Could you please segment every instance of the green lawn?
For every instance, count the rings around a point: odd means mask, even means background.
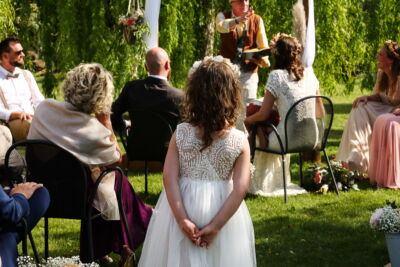
[[[389,262],[383,234],[370,229],[369,224],[370,215],[374,209],[383,205],[386,199],[393,200],[399,200],[398,190],[377,190],[368,185],[368,181],[363,181],[360,186],[362,190],[342,193],[338,196],[332,192],[325,195],[308,194],[290,197],[288,204],[283,204],[283,197],[274,198],[270,197],[247,196],[246,201],[252,217],[255,230],[257,259],[258,266],[382,266]],[[79,254],[79,222],[71,220],[61,220],[51,219],[50,224],[50,256],[70,256]],[[328,146],[328,154],[333,155],[337,151],[344,125],[351,107],[352,100],[362,93],[358,91],[349,96],[338,96],[332,97],[335,107],[335,114],[334,123]],[[149,176],[149,194],[144,196],[144,178],[143,173],[130,173],[129,177],[135,189],[145,202],[153,206],[155,205],[159,194],[162,189],[162,173],[154,173]],[[33,232],[39,251],[43,254],[43,222],[40,222]],[[292,180],[297,180],[297,164],[292,159]],[[118,256],[112,255],[117,262]],[[116,263],[109,266],[117,266]]]

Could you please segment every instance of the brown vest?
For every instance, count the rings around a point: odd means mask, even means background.
[[[227,33],[220,33],[221,38],[220,55],[231,60],[235,59],[237,52],[237,45],[239,36],[236,30],[234,30]],[[260,21],[260,17],[254,13],[249,19],[248,23],[248,27],[244,50],[255,48],[257,48],[256,38],[257,36],[257,32],[259,25]],[[253,72],[257,72],[258,68],[257,64],[251,62],[247,64],[247,69]],[[225,18],[232,18],[232,11],[223,12]]]

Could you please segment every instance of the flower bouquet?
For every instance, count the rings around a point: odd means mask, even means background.
[[[312,191],[321,193],[325,193],[329,190],[333,190],[334,188],[332,181],[332,178],[329,172],[328,166],[322,166],[318,164],[314,164],[308,167],[304,177],[303,186],[307,191]],[[351,171],[343,167],[341,163],[337,161],[331,160],[331,167],[337,182],[338,189],[342,191],[355,190],[359,190],[358,186],[355,182],[356,178],[360,177],[360,173]]]
[[[126,15],[121,15],[118,20],[119,25],[121,25],[123,33],[124,38],[129,45],[133,45],[137,39],[140,39],[144,33],[148,31],[148,26],[145,22],[144,17],[144,11],[140,7],[140,1],[137,0],[134,2],[129,1],[128,10]]]
[[[386,201],[386,205],[385,207],[376,209],[372,215],[371,214],[370,222],[370,226],[375,229],[386,233],[400,233],[400,209],[396,206],[395,202],[392,202]]]
[[[70,258],[62,257],[54,257],[56,258],[48,257],[47,261],[43,259],[41,263],[37,264],[34,261],[32,257],[28,256],[19,256],[17,259],[17,265],[21,267],[96,267],[100,266],[96,263],[85,263],[85,264],[80,261],[79,256],[74,256]]]
[[[385,233],[386,241],[392,266],[400,266],[400,253],[398,253],[400,250],[400,209],[396,206],[395,202],[386,201],[386,207],[376,209],[371,216],[370,221],[370,226],[377,230]]]

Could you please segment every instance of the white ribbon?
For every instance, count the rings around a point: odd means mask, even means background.
[[[304,67],[312,67],[315,58],[316,48],[315,31],[314,10],[314,1],[312,0],[308,0],[308,21],[306,33],[306,37],[304,50],[302,60]]]
[[[160,9],[161,0],[147,0],[145,6],[145,21],[149,24],[150,30],[150,35],[146,35],[145,34],[144,39],[147,45],[147,49],[150,49],[158,46],[158,36],[159,28],[158,24]]]

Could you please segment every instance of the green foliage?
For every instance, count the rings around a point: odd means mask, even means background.
[[[53,73],[60,72],[64,73],[81,62],[98,61],[113,73],[117,92],[126,82],[134,77],[139,79],[145,75],[143,56],[146,49],[140,41],[131,47],[125,43],[118,20],[118,16],[126,14],[128,0],[89,0],[85,1],[73,0],[22,0],[18,1],[2,0],[0,4],[2,15],[0,19],[0,37],[13,33],[15,27],[26,48],[35,50],[46,62],[47,69],[44,86],[47,96],[54,96],[57,83]],[[400,41],[400,25],[398,18],[400,7],[398,0],[321,0],[315,1],[315,11],[317,48],[314,68],[324,92],[339,93],[353,91],[356,81],[360,80],[362,89],[371,90],[375,79],[376,67],[375,55],[385,40],[389,39]],[[186,80],[188,70],[194,61],[201,59],[204,55],[208,40],[207,29],[219,11],[229,10],[230,6],[227,0],[204,0],[200,1],[184,0],[163,0],[161,3],[159,33],[159,45],[168,51],[172,64],[172,83],[176,86],[182,88]],[[250,0],[255,12],[263,18],[268,38],[279,32],[290,33],[292,28],[292,7],[296,0]],[[270,69],[260,69],[260,89],[265,85]],[[220,43],[219,34],[215,31],[212,50],[216,55]],[[345,88],[338,91],[334,88]]]
[[[127,13],[128,1],[106,0],[102,1],[92,0],[83,1],[77,0],[22,0],[14,6],[20,22],[16,23],[18,27],[18,31],[25,47],[33,49],[40,53],[46,64],[46,70],[43,86],[46,96],[53,97],[58,94],[57,89],[58,81],[54,75],[59,72],[64,73],[78,64],[88,62],[99,62],[107,69],[113,73],[115,87],[117,92],[121,90],[125,83],[133,78],[140,78],[145,74],[144,63],[145,45],[142,41],[138,41],[133,45],[128,45],[123,38],[122,28],[118,23],[119,16]],[[142,31],[138,31],[135,35],[141,35],[149,28],[144,26]],[[141,36],[136,36],[137,40],[142,40]],[[33,16],[38,12],[37,19]]]
[[[9,35],[14,33],[15,32],[15,28],[13,22],[15,18],[15,12],[13,7],[11,4],[11,0],[1,0],[0,3],[0,15],[1,13],[0,20],[0,39],[3,39]]]

